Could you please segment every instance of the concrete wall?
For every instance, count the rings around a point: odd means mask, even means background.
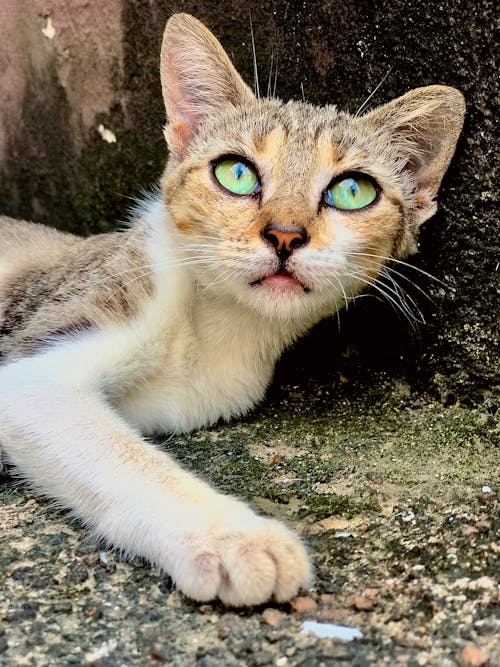
[[[251,8],[262,89],[266,89],[272,63],[272,80],[277,69],[277,95],[284,98],[303,96],[316,103],[332,102],[354,112],[390,69],[390,75],[372,101],[377,105],[416,86],[438,83],[453,85],[464,91],[469,104],[465,131],[442,191],[440,213],[424,228],[417,265],[449,284],[447,290],[409,270],[406,274],[431,293],[435,303],[428,303],[415,288],[412,292],[429,321],[417,336],[387,308],[374,299],[360,300],[361,305],[342,318],[342,335],[338,336],[336,322],[324,323],[304,345],[287,357],[280,372],[293,381],[302,374],[321,373],[329,380],[341,369],[354,374],[357,366],[384,367],[405,372],[413,384],[437,389],[446,401],[453,402],[457,396],[484,399],[484,391],[494,378],[495,328],[494,288],[496,261],[497,219],[494,208],[496,140],[494,132],[495,75],[492,32],[495,5],[488,0],[444,2],[423,0],[403,1],[333,0],[236,2],[131,0],[0,0],[0,210],[8,214],[33,219],[81,234],[108,230],[125,218],[132,199],[156,181],[166,156],[161,130],[164,118],[158,79],[158,56],[164,22],[173,11],[189,11],[214,30],[248,82],[253,81],[249,17]]]

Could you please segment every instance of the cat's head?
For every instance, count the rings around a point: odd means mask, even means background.
[[[452,156],[463,122],[465,107],[462,94],[453,88],[442,86],[421,87],[358,118],[338,111],[334,106],[320,107],[297,101],[284,103],[277,99],[257,99],[238,74],[218,41],[201,23],[189,15],[177,14],[170,19],[165,30],[161,60],[161,77],[168,122],[164,132],[171,152],[161,187],[164,198],[200,285],[272,316],[295,318],[332,312],[375,280],[382,266],[392,258],[401,259],[415,252],[419,226],[435,213],[437,191]]]

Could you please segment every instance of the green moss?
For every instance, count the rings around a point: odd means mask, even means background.
[[[304,504],[300,509],[298,513],[298,517],[312,516],[318,520],[332,516],[337,516],[349,519],[364,511],[375,509],[373,504],[366,502],[357,502],[346,496],[331,494],[323,494],[321,495],[313,495],[309,496]]]

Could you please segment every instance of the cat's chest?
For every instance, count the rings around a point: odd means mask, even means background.
[[[115,405],[126,419],[144,432],[176,432],[187,431],[215,422],[219,419],[228,419],[246,412],[262,398],[273,372],[274,360],[271,355],[263,355],[257,347],[238,337],[236,331],[233,338],[201,340],[195,336],[189,327],[185,327],[164,343],[161,351],[156,352],[158,358],[153,371],[139,382],[133,384],[115,401]]]

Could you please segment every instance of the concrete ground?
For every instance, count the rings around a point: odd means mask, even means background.
[[[165,441],[165,447],[224,490],[246,498],[266,514],[283,518],[303,534],[315,559],[315,587],[290,604],[231,611],[216,603],[195,605],[173,589],[170,579],[139,560],[123,563],[116,554],[91,541],[77,524],[10,478],[0,483],[0,665],[80,665],[117,666],[161,664],[198,667],[372,665],[491,666],[500,664],[499,592],[495,578],[499,573],[498,502],[498,430],[489,409],[445,406],[426,396],[412,394],[407,384],[381,377],[365,385],[355,382],[276,388],[265,404],[244,420]],[[357,628],[364,636],[349,642],[306,635],[300,630],[305,619]]]

